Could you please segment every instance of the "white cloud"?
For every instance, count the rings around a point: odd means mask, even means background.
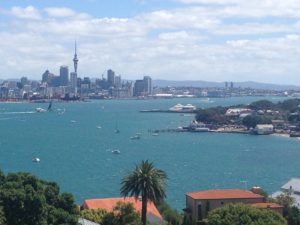
[[[22,19],[32,19],[34,20],[41,19],[41,16],[38,10],[32,6],[28,6],[24,8],[15,6],[16,7],[12,7],[10,13],[15,16]]]
[[[300,73],[299,63],[300,59],[300,40],[298,31],[300,27],[300,23],[296,19],[291,22],[285,19],[296,15],[293,1],[288,0],[283,3],[277,2],[280,6],[274,6],[276,1],[262,1],[260,5],[256,0],[252,4],[245,1],[225,0],[213,0],[215,4],[221,4],[216,7],[204,4],[207,0],[189,0],[182,0],[187,4],[183,7],[167,10],[160,10],[142,14],[129,18],[114,18],[96,17],[83,12],[76,12],[68,8],[47,8],[38,10],[31,6],[14,10],[14,15],[25,20],[11,18],[4,23],[0,23],[1,30],[0,35],[0,58],[5,59],[0,61],[0,70],[4,78],[26,75],[32,78],[40,79],[41,74],[47,68],[54,73],[58,73],[59,66],[65,64],[72,68],[72,63],[74,40],[78,40],[79,74],[83,76],[90,75],[96,75],[100,77],[105,69],[112,68],[118,73],[124,74],[123,78],[135,79],[144,74],[148,74],[156,78],[184,80],[182,79],[196,79],[221,81],[226,80],[240,81],[245,80],[253,80],[267,82],[288,82],[300,84],[300,79],[294,75]],[[276,22],[260,18],[271,15],[277,15]],[[41,17],[41,13],[46,11],[48,16]],[[243,20],[238,19],[243,16]]]
[[[63,7],[59,8],[58,7],[54,7],[52,8],[45,8],[46,13],[47,11],[48,16],[53,17],[70,17],[76,15],[76,14],[72,9]]]

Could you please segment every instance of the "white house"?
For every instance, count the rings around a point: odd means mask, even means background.
[[[274,126],[271,124],[257,124],[254,130],[256,134],[260,135],[264,135],[271,134],[274,132]]]

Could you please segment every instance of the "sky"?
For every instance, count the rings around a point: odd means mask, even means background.
[[[112,69],[124,79],[138,79],[145,75],[149,75],[154,79],[179,80],[236,81],[254,81],[267,83],[300,85],[300,0],[113,0],[0,0],[0,79],[17,78],[25,76],[31,79],[41,79],[42,74],[46,69],[55,74],[59,74],[59,66],[64,65],[69,66],[70,72],[73,71],[74,42],[77,41],[78,65],[78,73],[80,77],[88,76],[99,79],[107,69]]]

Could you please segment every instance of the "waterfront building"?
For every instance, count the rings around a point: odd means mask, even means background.
[[[107,81],[110,87],[113,86],[115,86],[115,72],[113,70],[109,69],[107,72]]]
[[[223,206],[229,203],[237,203],[252,204],[263,203],[266,201],[262,195],[256,194],[250,191],[237,189],[224,189],[222,190],[209,190],[194,192],[190,192],[186,194],[186,208],[184,209],[185,213],[190,214],[194,220],[201,220],[205,219],[210,211]]]
[[[69,71],[68,66],[61,66],[60,69],[60,86],[68,86],[69,80]]]
[[[83,209],[104,209],[108,212],[112,212],[114,207],[116,206],[118,202],[129,203],[131,203],[137,212],[141,213],[142,206],[142,202],[141,199],[137,199],[134,197],[129,197],[123,198],[125,197],[121,197],[119,198],[113,198],[95,199],[91,199],[85,200],[81,207]],[[148,200],[147,207],[147,219],[150,223],[151,224],[159,224],[163,223],[163,219],[161,215],[154,204],[154,203]]]
[[[274,131],[274,126],[271,124],[257,124],[255,128],[254,129],[255,133],[259,135],[263,135],[272,134]]]

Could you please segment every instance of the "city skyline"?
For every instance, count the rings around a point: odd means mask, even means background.
[[[7,79],[25,76],[31,79],[40,79],[42,73],[47,69],[57,74],[61,65],[65,65],[72,69],[72,59],[74,52],[74,41],[77,40],[79,64],[78,71],[78,76],[100,77],[109,67],[131,80],[136,80],[142,75],[150,75],[153,79],[176,80],[202,80],[223,82],[227,80],[240,81],[254,81],[267,83],[300,85],[300,50],[300,36],[298,31],[299,25],[299,1],[253,1],[249,2],[234,0],[168,0],[163,2],[155,0],[135,0],[102,2],[94,0],[61,2],[57,0],[40,2],[35,0],[3,2],[0,8],[1,30],[0,57],[3,59],[0,64],[0,79]]]

